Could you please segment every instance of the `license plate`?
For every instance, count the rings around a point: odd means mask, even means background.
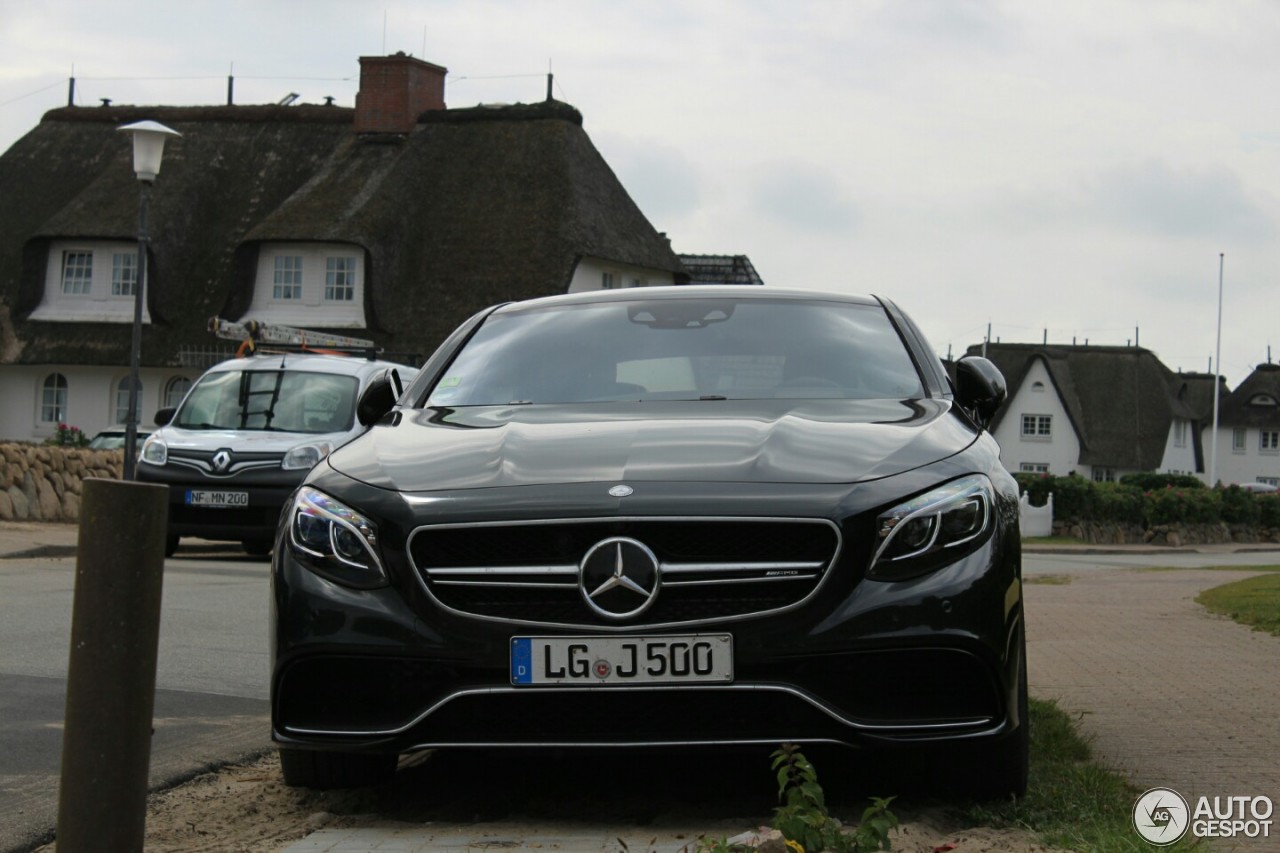
[[[247,492],[238,491],[187,490],[185,504],[193,506],[216,507],[243,507],[249,505],[249,496]]]
[[[551,685],[588,686],[663,683],[728,683],[733,681],[732,636],[728,634],[662,636],[513,637],[511,641],[510,676],[514,685]]]

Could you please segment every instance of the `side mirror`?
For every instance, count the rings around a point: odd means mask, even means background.
[[[391,411],[403,391],[403,385],[397,370],[390,367],[372,379],[359,398],[356,412],[358,421],[367,428],[380,420]]]
[[[154,424],[159,427],[167,425],[173,418],[176,412],[176,407],[165,407],[157,411],[154,417]]]
[[[1007,398],[1007,385],[999,369],[988,359],[977,356],[964,356],[956,364],[956,399],[961,406],[972,412],[984,429]]]

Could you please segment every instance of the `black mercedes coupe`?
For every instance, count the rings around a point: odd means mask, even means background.
[[[364,394],[359,412],[368,430],[318,463],[287,503],[277,533],[272,576],[272,724],[287,784],[318,787],[366,784],[388,777],[400,754],[427,749],[831,744],[935,752],[963,749],[974,795],[1020,795],[1027,778],[1027,694],[1017,490],[985,425],[1006,395],[1004,380],[988,360],[965,357],[950,376],[915,324],[887,299],[781,289],[677,286],[577,293],[497,306],[463,323],[404,389],[390,372]]]

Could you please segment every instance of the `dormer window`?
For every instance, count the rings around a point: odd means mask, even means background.
[[[53,241],[50,246],[42,301],[30,317],[34,320],[84,322],[132,322],[138,276],[137,245],[125,242],[85,240],[81,241]],[[142,321],[150,323],[149,312],[144,304]]]
[[[1031,390],[1034,392],[1042,392],[1045,390],[1045,386],[1044,382],[1038,380],[1032,383]]]
[[[252,305],[245,316],[256,320],[305,327],[330,328],[365,328],[364,303],[364,248],[356,245],[336,243],[264,243],[260,248]]]
[[[1273,407],[1277,406],[1277,399],[1270,394],[1260,393],[1250,398],[1249,405],[1258,406],[1268,406]]]

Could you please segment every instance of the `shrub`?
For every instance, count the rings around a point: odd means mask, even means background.
[[[1133,486],[1120,483],[1098,483],[1093,485],[1095,493],[1093,503],[1096,508],[1096,516],[1091,520],[1138,524],[1144,520],[1145,501],[1143,491]]]
[[[1144,491],[1153,491],[1170,487],[1185,489],[1200,489],[1207,488],[1201,480],[1193,475],[1183,474],[1166,474],[1151,472],[1138,472],[1122,475],[1120,479],[1120,483],[1133,486]]]
[[[1223,521],[1236,524],[1257,525],[1261,522],[1263,500],[1251,493],[1242,489],[1235,485],[1231,485],[1221,491],[1221,513]]]

